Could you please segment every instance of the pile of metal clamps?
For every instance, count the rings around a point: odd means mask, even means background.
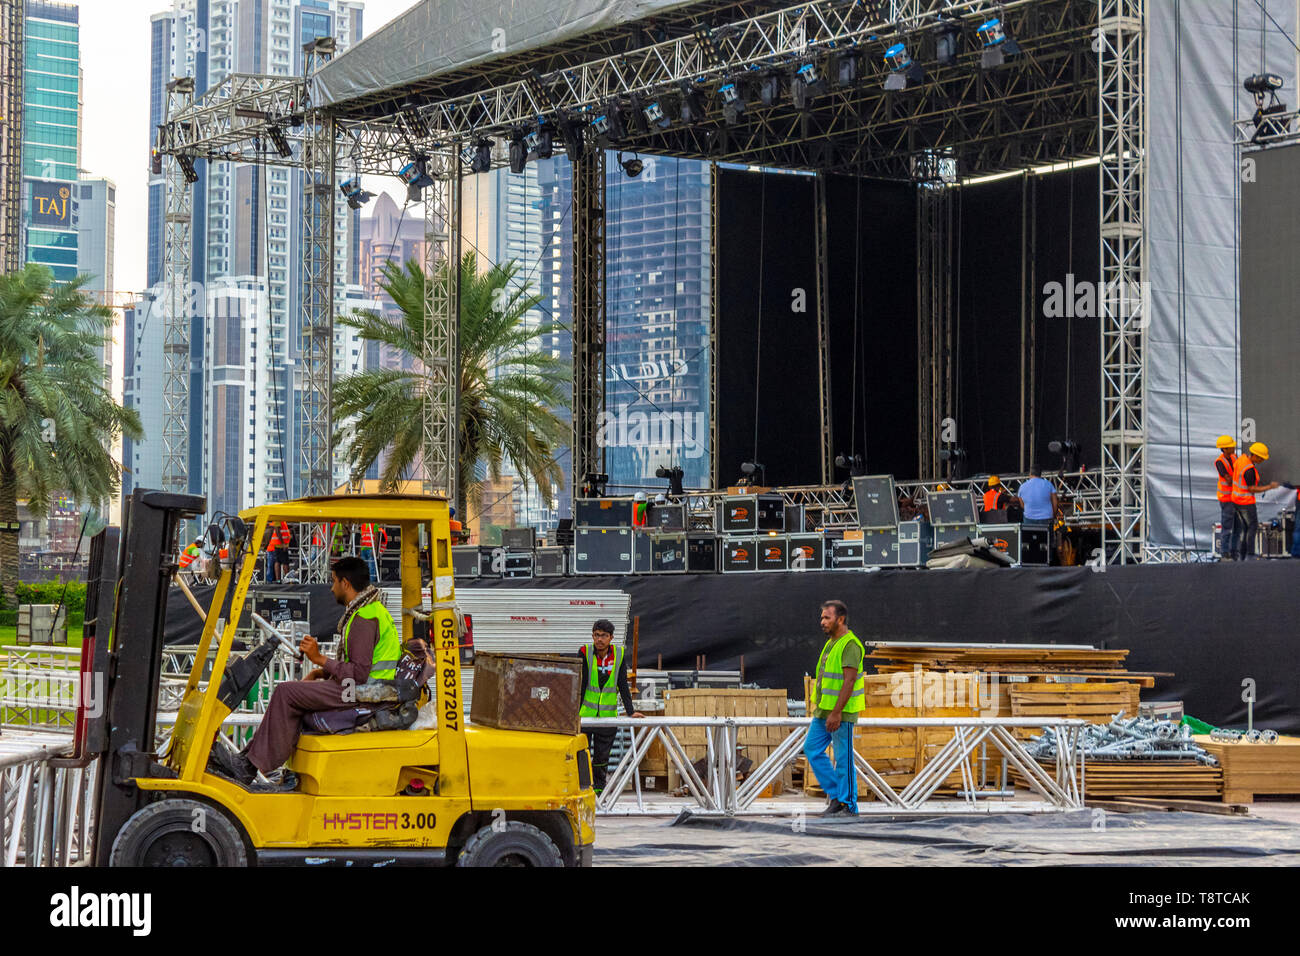
[[[1256,743],[1273,744],[1277,742],[1279,734],[1273,730],[1266,730],[1252,729],[1244,732],[1226,728],[1215,728],[1210,735],[1211,739],[1217,742],[1228,743]]]
[[[1080,746],[1086,760],[1194,760],[1209,766],[1217,766],[1217,760],[1193,741],[1190,727],[1170,721],[1139,717],[1125,720],[1122,710],[1107,724],[1094,724],[1085,728],[1080,738]],[[1055,759],[1059,743],[1052,728],[1044,728],[1043,735],[1031,737],[1025,749],[1037,759]]]

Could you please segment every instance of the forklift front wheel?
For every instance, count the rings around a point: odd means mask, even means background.
[[[562,867],[564,863],[559,849],[547,834],[535,826],[517,821],[508,821],[483,827],[471,836],[455,862],[458,867]]]
[[[247,852],[239,831],[226,815],[213,807],[194,800],[171,798],[152,803],[137,811],[127,822],[115,839],[110,858],[110,865],[116,867],[214,866],[243,867],[248,865]]]

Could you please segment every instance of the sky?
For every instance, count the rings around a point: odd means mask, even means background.
[[[149,128],[150,39],[149,20],[152,14],[171,9],[168,0],[80,0],[81,57],[83,73],[83,121],[82,166],[88,175],[112,179],[117,186],[114,283],[118,292],[139,292],[145,289],[147,241],[147,185],[152,132]],[[366,0],[363,27],[367,36],[413,5],[417,0]]]

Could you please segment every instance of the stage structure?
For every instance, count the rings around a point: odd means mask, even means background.
[[[942,270],[949,227],[942,194],[961,180],[1085,160],[1100,164],[1101,281],[1124,289],[1144,278],[1144,0],[932,0],[769,2],[578,0],[558,24],[545,1],[476,3],[423,0],[342,57],[307,57],[307,75],[297,78],[232,74],[189,106],[175,102],[158,134],[158,149],[182,167],[197,158],[294,166],[308,170],[314,201],[303,204],[308,236],[330,227],[338,171],[403,177],[424,193],[429,246],[424,363],[439,375],[425,399],[426,489],[455,494],[456,269],[440,281],[435,265],[459,257],[459,180],[467,175],[564,150],[574,164],[573,489],[602,468],[595,436],[603,402],[605,292],[603,164],[604,149],[927,183],[918,220],[928,268]],[[1103,463],[1099,506],[1106,560],[1124,563],[1142,558],[1144,499],[1142,319],[1113,297],[1103,297],[1101,367]],[[932,276],[918,277],[924,307],[918,311],[923,404],[952,396],[952,298]],[[304,350],[311,397],[303,464],[313,494],[329,491],[329,350]],[[329,257],[310,271],[311,295],[304,296],[304,335],[328,336],[334,318]],[[822,480],[831,484],[831,382],[820,388]],[[921,447],[937,448],[938,409],[923,407]],[[821,368],[828,368],[824,283],[818,283]]]

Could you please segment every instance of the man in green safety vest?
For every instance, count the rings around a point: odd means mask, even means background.
[[[808,763],[829,800],[823,816],[856,815],[858,811],[856,777],[853,761],[852,727],[865,704],[865,684],[862,674],[864,654],[863,644],[847,626],[847,607],[842,601],[830,600],[821,605],[820,625],[827,638],[819,658],[811,702],[811,721],[804,748]],[[834,765],[827,755],[827,747],[833,747]]]
[[[401,638],[377,588],[372,585],[368,565],[360,557],[346,556],[331,565],[331,590],[337,602],[345,607],[334,638],[338,644],[338,659],[330,659],[320,652],[316,638],[305,636],[299,645],[304,657],[317,666],[301,681],[282,682],[275,687],[263,719],[247,749],[232,756],[233,766],[221,769],[238,782],[247,785],[254,783],[260,773],[270,775],[293,754],[301,729],[305,713],[356,707],[356,687],[374,680],[394,678],[402,653]]]
[[[592,644],[579,649],[584,664],[581,691],[580,717],[618,717],[618,704],[620,696],[626,714],[640,719],[643,714],[634,710],[627,676],[625,647],[613,646],[614,626],[608,619],[598,619],[593,625]],[[617,728],[607,727],[586,731],[591,743],[593,787],[598,795],[603,791],[607,777],[607,766],[610,752],[617,733]]]

